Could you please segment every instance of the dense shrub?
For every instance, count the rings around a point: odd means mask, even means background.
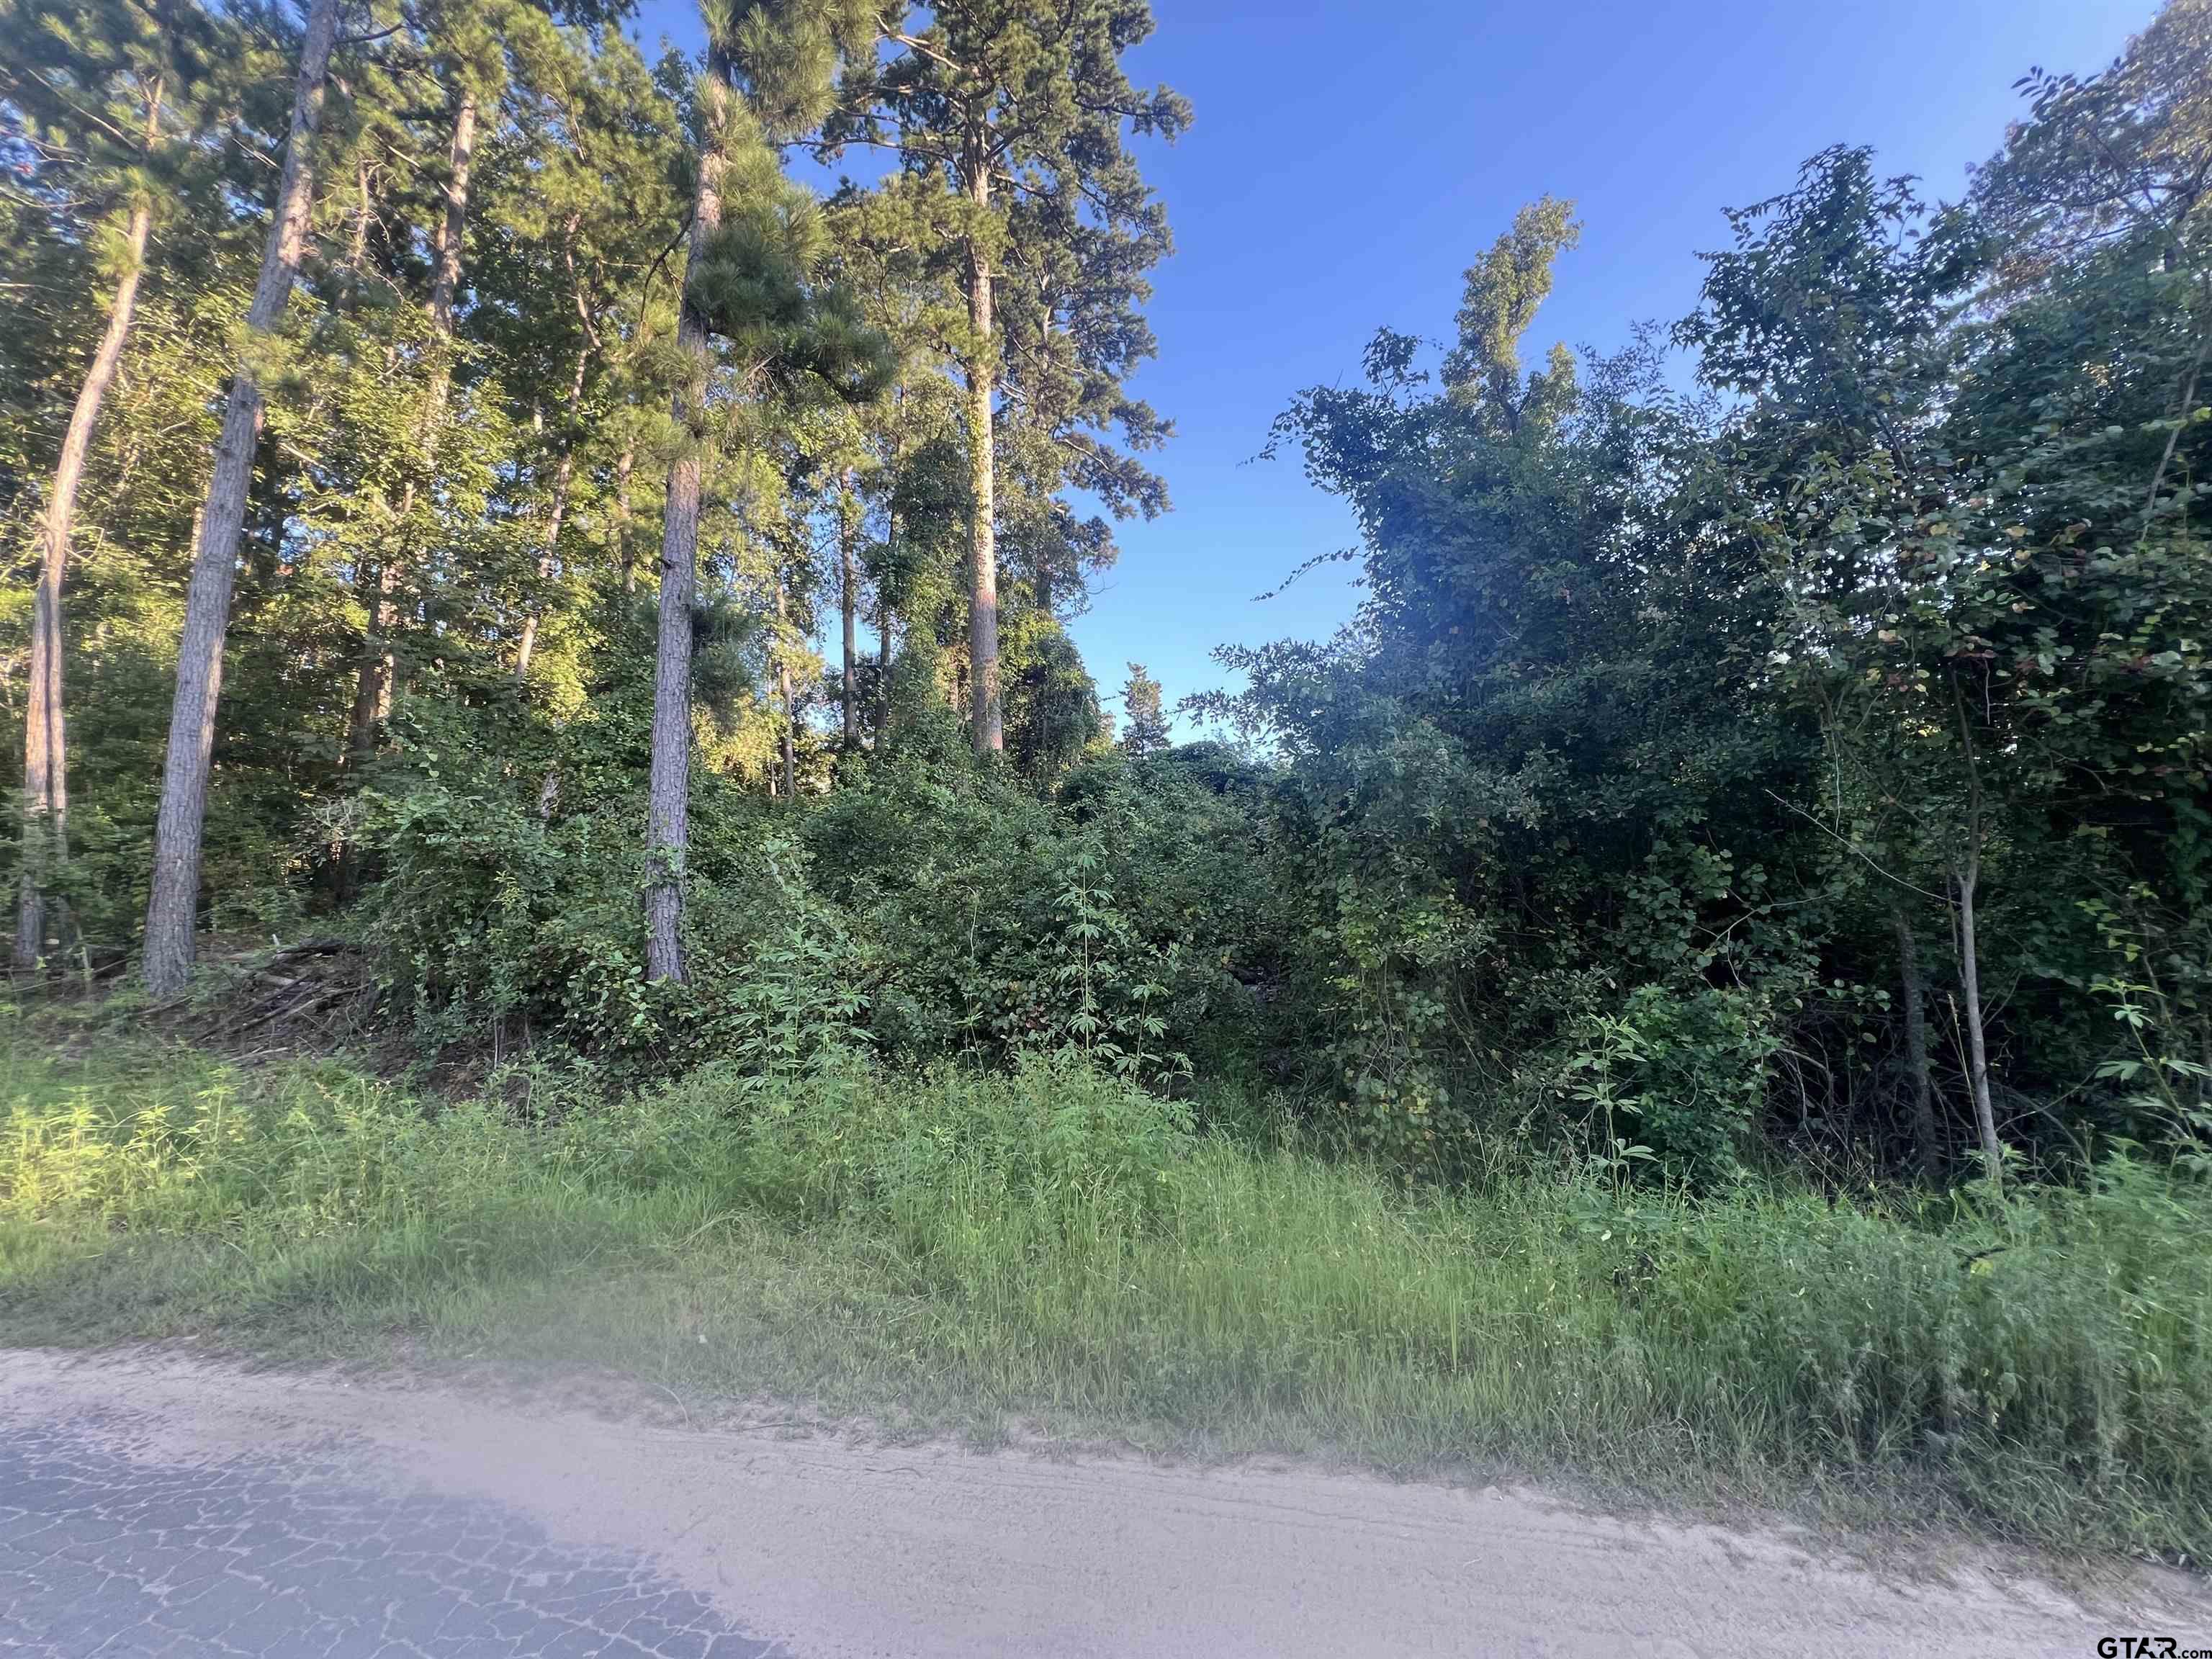
[[[649,1083],[708,1060],[735,1060],[753,1073],[804,1068],[824,1047],[865,1048],[889,1063],[924,1066],[957,1055],[998,1062],[1072,1045],[1149,1085],[1172,1092],[1198,1074],[1231,1088],[1259,1073],[1266,1017],[1251,985],[1271,972],[1266,890],[1253,822],[1236,792],[1252,787],[1250,769],[1230,760],[1100,762],[1072,773],[1056,799],[1042,799],[1013,780],[903,756],[801,812],[708,785],[695,805],[685,923],[689,984],[647,985],[639,930],[635,799],[593,799],[571,778],[566,810],[545,812],[524,799],[529,775],[398,776],[361,797],[349,830],[373,877],[363,895],[364,928],[388,984],[390,1011],[411,1022],[426,1054],[455,1042],[507,1050],[532,1040],[585,1054],[632,1083]]]

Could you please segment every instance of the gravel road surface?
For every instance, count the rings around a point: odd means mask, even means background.
[[[1287,1465],[1206,1470],[1112,1457],[975,1453],[946,1444],[888,1445],[760,1426],[716,1431],[625,1421],[524,1397],[495,1398],[431,1382],[243,1370],[163,1352],[70,1356],[0,1350],[0,1652],[63,1656],[510,1659],[535,1655],[831,1659],[840,1656],[1204,1656],[1513,1655],[1705,1659],[1708,1656],[2093,1656],[2100,1637],[2151,1633],[2212,1649],[2212,1605],[2200,1580],[2145,1570],[2083,1595],[2055,1587],[1996,1553],[1963,1546],[1908,1574],[1871,1571],[1838,1551],[1767,1534],[1598,1516],[1536,1492],[1404,1484]]]

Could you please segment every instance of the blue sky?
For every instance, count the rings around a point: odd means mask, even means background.
[[[1437,337],[1449,332],[1463,269],[1525,203],[1547,191],[1574,200],[1585,228],[1532,337],[1613,349],[1638,319],[1673,319],[1693,304],[1701,271],[1695,254],[1725,240],[1721,211],[1786,189],[1802,158],[1838,141],[1873,144],[1884,171],[1919,173],[1935,196],[1955,196],[2020,106],[2011,83],[2031,66],[2090,72],[2110,60],[2155,11],[2155,0],[1153,0],[1158,30],[1129,60],[1133,78],[1171,84],[1194,100],[1197,121],[1176,146],[1149,145],[1143,161],[1168,207],[1177,241],[1149,313],[1161,346],[1135,388],[1176,422],[1176,436],[1154,462],[1169,481],[1174,512],[1121,530],[1121,560],[1072,631],[1109,700],[1132,658],[1146,663],[1173,700],[1224,682],[1214,645],[1331,633],[1358,602],[1346,566],[1325,566],[1273,600],[1252,602],[1304,559],[1356,539],[1342,505],[1306,486],[1293,457],[1249,465],[1274,416],[1298,387],[1356,377],[1362,345],[1380,325]],[[647,0],[636,33],[690,47],[701,38],[686,0]]]

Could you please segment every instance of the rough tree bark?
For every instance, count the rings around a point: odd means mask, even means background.
[[[968,246],[968,295],[973,346],[967,369],[971,483],[971,598],[969,640],[972,738],[978,756],[995,754],[1003,749],[1002,704],[999,666],[999,626],[994,513],[995,476],[994,416],[995,379],[992,268],[986,249],[971,235]],[[971,131],[963,159],[964,182],[979,216],[988,212],[990,200],[989,155],[980,131]]]
[[[648,978],[657,981],[684,979],[680,931],[688,834],[691,664],[701,489],[700,432],[710,369],[708,319],[695,301],[690,285],[720,222],[723,133],[727,117],[726,64],[712,49],[702,86],[704,130],[677,341],[688,371],[672,401],[680,445],[670,465],[664,517],[649,782],[647,884],[644,896]]]
[[[848,753],[860,747],[857,638],[858,580],[857,543],[860,526],[859,502],[851,471],[845,474],[840,503],[840,587],[843,682],[842,690],[843,744]]]
[[[359,307],[367,286],[367,263],[370,228],[374,219],[374,173],[366,150],[356,159],[355,205],[351,216],[343,293],[337,307],[349,313]],[[348,842],[327,871],[334,901],[343,908],[355,897],[358,871],[357,854]],[[360,757],[356,743],[363,738],[359,698],[349,713],[347,731],[339,739],[336,760],[340,771],[350,769]],[[366,608],[373,611],[381,585],[379,567],[362,562],[354,572],[354,585]],[[397,361],[396,346],[387,342],[385,356],[387,369]],[[380,490],[372,492],[369,500],[380,509],[383,499]]]
[[[63,680],[62,598],[76,507],[89,444],[131,326],[152,216],[151,196],[143,189],[136,191],[125,227],[123,258],[107,322],[80,387],[64,435],[39,532],[25,735],[21,875],[12,964],[18,972],[35,969],[45,952],[50,874],[67,856],[67,757]],[[150,155],[158,142],[162,88],[157,79],[149,88],[142,154]]]
[[[257,380],[257,347],[280,323],[300,264],[313,204],[312,147],[320,118],[338,13],[338,0],[313,0],[307,21],[279,188],[246,324],[249,343],[234,369],[202,516],[179,643],[178,673],[157,819],[143,967],[146,986],[158,997],[181,992],[192,969],[205,805],[225,641],[240,540],[264,405]]]
[[[448,168],[444,190],[444,210],[434,240],[434,258],[428,313],[434,329],[445,339],[452,338],[459,288],[477,109],[476,91],[465,82],[459,91],[449,146]],[[441,397],[450,377],[450,361],[442,363],[434,401]]]
[[[1892,919],[1898,946],[1908,1073],[1913,1092],[1912,1117],[1917,1153],[1923,1175],[1932,1178],[1939,1170],[1941,1150],[1934,1109],[1925,1013],[1925,992],[1914,929],[1902,908],[1893,909]]]

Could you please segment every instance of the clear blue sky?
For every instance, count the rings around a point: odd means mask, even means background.
[[[1158,29],[1129,64],[1139,82],[1165,81],[1194,100],[1196,123],[1176,146],[1151,145],[1142,159],[1169,209],[1178,251],[1158,271],[1151,318],[1161,346],[1135,388],[1176,422],[1177,435],[1154,461],[1168,479],[1175,511],[1121,530],[1121,559],[1072,630],[1109,702],[1131,658],[1146,662],[1173,700],[1223,682],[1213,646],[1331,633],[1358,602],[1346,566],[1327,566],[1264,605],[1251,602],[1304,559],[1356,539],[1342,506],[1304,484],[1294,458],[1245,465],[1297,388],[1356,377],[1361,348],[1379,325],[1438,337],[1449,332],[1464,267],[1525,202],[1547,191],[1575,201],[1584,227],[1534,337],[1613,349],[1638,319],[1672,319],[1692,306],[1700,276],[1696,253],[1724,241],[1721,210],[1787,188],[1801,159],[1834,142],[1871,143],[1885,172],[1917,173],[1937,197],[1960,193],[1967,164],[1992,152],[2020,103],[2011,84],[2032,65],[2087,72],[2103,66],[2154,12],[2155,0],[1153,0]],[[702,38],[688,0],[646,0],[637,34],[690,47]]]

